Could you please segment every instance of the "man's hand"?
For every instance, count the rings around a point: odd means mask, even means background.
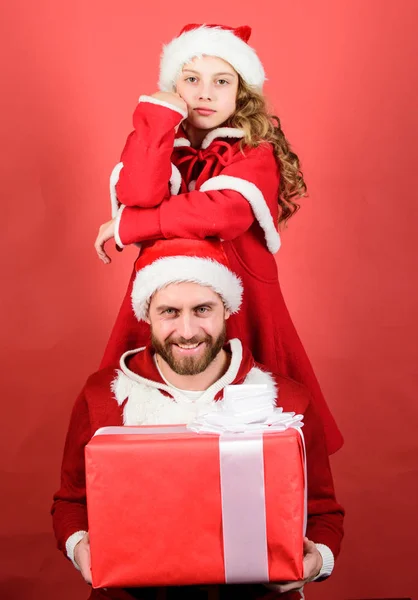
[[[172,92],[157,92],[152,95],[152,97],[162,101],[166,102],[175,106],[182,111],[186,113],[188,112],[188,107],[185,101],[181,97],[178,93]]]
[[[280,593],[284,593],[290,591],[300,589],[307,583],[313,580],[319,573],[322,567],[323,562],[322,557],[315,544],[307,538],[305,536],[303,550],[304,554],[303,565],[303,573],[304,577],[303,580],[292,582],[283,582],[272,584],[265,584],[267,588],[271,589]]]
[[[74,549],[74,559],[80,569],[82,575],[84,579],[88,584],[92,584],[91,571],[91,562],[90,553],[89,534],[87,533],[76,545]]]
[[[115,219],[113,219],[100,226],[98,235],[95,242],[94,246],[99,257],[105,264],[109,264],[112,261],[105,251],[104,247],[106,242],[114,236],[115,228]]]

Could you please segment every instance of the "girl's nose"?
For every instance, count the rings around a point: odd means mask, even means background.
[[[199,91],[199,99],[202,100],[211,100],[212,98],[212,94],[211,87],[209,83],[202,82],[201,87]]]

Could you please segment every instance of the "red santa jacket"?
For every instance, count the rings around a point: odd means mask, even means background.
[[[121,425],[184,423],[190,422],[195,416],[210,409],[212,403],[222,400],[224,386],[245,383],[265,383],[273,390],[277,403],[286,411],[294,411],[304,415],[304,434],[307,454],[308,506],[307,536],[316,543],[324,544],[330,548],[334,557],[338,556],[342,535],[343,510],[336,501],[322,425],[308,392],[303,386],[285,377],[271,375],[255,362],[250,352],[243,348],[239,340],[232,340],[230,344],[231,360],[227,372],[216,382],[194,403],[184,401],[180,391],[165,384],[155,364],[151,347],[130,352],[122,357],[120,369],[106,368],[97,372],[89,378],[73,409],[65,445],[61,476],[61,486],[55,495],[52,510],[54,531],[60,548],[65,553],[66,540],[77,531],[89,531],[86,503],[84,448],[97,429],[104,426]]]
[[[134,130],[128,139],[119,164],[112,175],[113,205],[116,218],[116,240],[120,246],[162,238],[202,238],[214,236],[222,239],[231,268],[241,277],[244,289],[243,303],[240,312],[228,319],[227,328],[229,338],[237,337],[250,348],[256,360],[272,371],[282,373],[303,384],[308,388],[323,422],[329,454],[342,446],[342,437],[329,410],[309,361],[290,317],[281,292],[274,254],[281,245],[276,225],[278,218],[278,194],[280,173],[271,143],[262,143],[256,148],[241,149],[240,140],[244,133],[238,129],[222,127],[209,132],[199,149],[192,148],[182,128],[175,132],[184,115],[172,107],[153,98],[144,97],[134,112]],[[102,361],[102,366],[114,364],[125,350],[147,344],[149,337],[149,325],[137,322],[131,308],[131,293],[134,272]]]
[[[280,239],[277,230],[278,208],[279,171],[271,143],[263,143],[257,148],[246,148],[243,153],[237,140],[243,137],[242,129],[222,127],[209,132],[199,149],[192,148],[182,129],[175,135],[175,127],[179,125],[183,117],[178,111],[152,98],[143,97],[134,114],[134,131],[129,136],[121,157],[121,162],[117,167],[118,179],[114,179],[117,191],[112,200],[123,208],[118,213],[116,239],[123,245],[135,242],[164,238],[187,237],[199,238],[214,237],[229,240],[239,237],[252,227],[272,254],[280,248]],[[264,265],[260,265],[262,275]]]

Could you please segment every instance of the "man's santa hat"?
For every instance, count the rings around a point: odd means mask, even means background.
[[[251,28],[247,26],[235,28],[219,25],[207,25],[189,24],[184,27],[178,36],[165,46],[161,56],[159,86],[161,91],[173,91],[174,87],[184,65],[188,63],[194,58],[206,55],[218,57],[228,62],[234,68],[247,84],[261,89],[265,80],[265,74],[262,64],[255,51],[248,43],[251,33]]]
[[[174,239],[172,240],[159,240],[150,245],[144,246],[135,264],[136,274],[131,297],[133,310],[138,320],[146,320],[150,301],[154,293],[168,285],[175,283],[190,282],[209,287],[221,297],[226,309],[231,313],[236,313],[240,308],[243,290],[241,280],[231,270],[221,243],[217,240],[196,240]]]

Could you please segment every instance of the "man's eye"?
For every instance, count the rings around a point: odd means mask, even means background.
[[[209,311],[208,307],[198,307],[197,309],[197,313],[199,314],[203,314]]]
[[[168,316],[172,316],[176,314],[177,313],[176,309],[170,308],[166,309],[165,309],[162,314],[164,314]]]

